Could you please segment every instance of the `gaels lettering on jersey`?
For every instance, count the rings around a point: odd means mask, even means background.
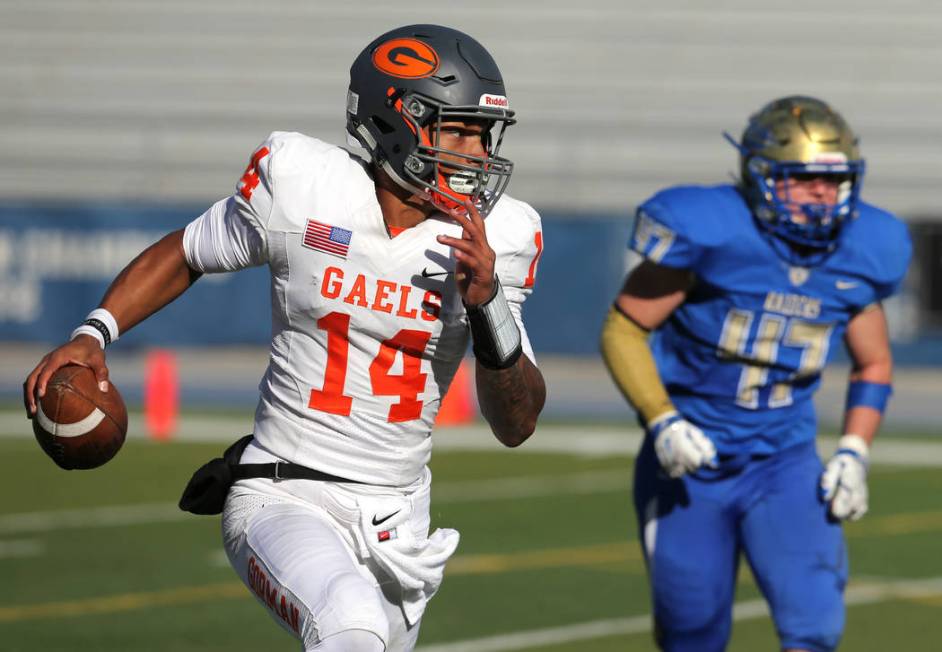
[[[439,318],[442,302],[442,295],[438,292],[426,290],[418,307],[409,305],[417,302],[409,301],[415,287],[381,279],[373,279],[359,272],[351,283],[350,278],[345,276],[343,269],[331,265],[325,269],[322,277],[323,281],[320,288],[321,295],[328,299],[337,299],[342,297],[344,303],[377,311],[408,319],[419,319],[431,322]]]

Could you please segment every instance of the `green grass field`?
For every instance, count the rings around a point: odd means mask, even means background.
[[[0,648],[9,651],[225,650],[229,651],[296,650],[299,646],[275,625],[239,582],[221,554],[218,517],[195,517],[176,512],[174,505],[191,471],[223,448],[218,444],[129,442],[116,460],[93,472],[62,472],[46,459],[33,440],[0,438],[4,472],[0,483]],[[432,602],[424,620],[420,648],[447,651],[446,643],[542,630],[542,638],[528,637],[523,645],[472,643],[462,649],[573,651],[651,650],[646,584],[629,497],[631,460],[626,457],[591,457],[528,453],[525,448],[491,453],[439,452],[433,460],[433,525],[457,527],[463,538],[441,591]],[[842,650],[933,649],[942,638],[942,473],[937,469],[904,469],[876,466],[871,473],[871,514],[847,528],[853,570],[847,632]],[[743,565],[737,600],[746,604],[742,619],[735,624],[731,651],[777,650],[769,618],[754,614],[758,593]],[[593,635],[571,626],[592,623]]]

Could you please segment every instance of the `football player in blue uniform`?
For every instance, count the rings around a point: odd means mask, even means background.
[[[783,650],[821,652],[836,649],[844,626],[843,592],[849,571],[840,522],[866,513],[868,452],[891,391],[892,362],[882,301],[895,292],[903,279],[912,251],[906,226],[890,213],[858,200],[865,167],[853,132],[840,115],[820,100],[794,95],[771,102],[751,117],[739,143],[725,135],[739,149],[742,175],[737,185],[669,187],[639,207],[630,247],[645,259],[629,275],[604,324],[601,350],[615,382],[638,412],[647,434],[636,463],[634,499],[651,584],[656,638],[663,651],[722,651],[728,643],[738,563],[743,552],[770,607]],[[824,466],[815,451],[816,419],[812,401],[824,365],[842,338],[852,361],[842,436],[835,454]]]

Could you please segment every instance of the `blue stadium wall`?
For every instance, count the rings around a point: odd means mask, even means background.
[[[31,341],[49,344],[61,341],[92,307],[96,306],[109,282],[134,255],[170,231],[184,226],[204,207],[103,203],[62,204],[6,203],[0,206],[0,341]],[[570,215],[544,211],[544,254],[540,264],[535,291],[524,308],[530,338],[538,354],[595,355],[602,319],[622,280],[631,218],[628,210],[624,215]],[[268,343],[270,335],[269,288],[267,270],[260,268],[229,274],[203,276],[183,297],[121,338],[124,346],[251,345]],[[908,343],[893,343],[898,362],[914,364],[942,364],[942,346],[937,338],[920,338]]]
[[[60,342],[93,306],[97,305],[107,285],[132,256],[168,232],[182,227],[202,211],[202,207],[101,204],[38,205],[25,203],[0,205],[0,341]],[[624,267],[625,246],[629,231],[629,217],[544,215],[545,252],[540,263],[535,291],[524,310],[533,346],[538,352],[569,354],[595,353],[601,320],[620,283]],[[121,338],[124,346],[183,345],[231,345],[268,343],[270,336],[269,284],[267,270],[260,268],[229,274],[204,276],[180,299]]]

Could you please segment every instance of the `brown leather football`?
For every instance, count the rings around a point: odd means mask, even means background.
[[[40,399],[32,422],[35,436],[43,450],[63,469],[89,469],[103,465],[115,455],[124,442],[127,430],[127,411],[122,398],[116,387],[111,383],[108,392],[100,392],[93,370],[75,365],[68,365],[56,370],[47,384],[45,395]]]

